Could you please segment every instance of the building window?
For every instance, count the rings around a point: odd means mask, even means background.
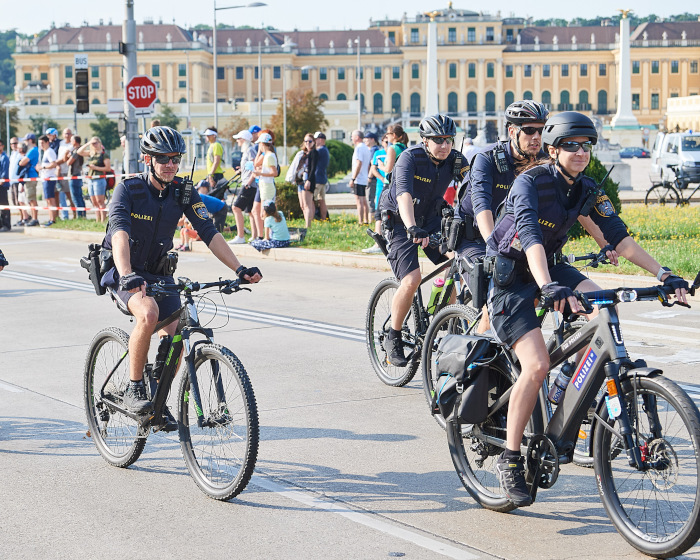
[[[449,78],[456,78],[457,76],[457,64],[455,63],[450,63],[449,66]]]
[[[187,81],[185,80],[179,80],[178,83],[178,88],[183,89],[187,87]]]
[[[66,82],[65,85],[65,89],[68,90],[72,90],[73,88],[73,82]]]
[[[273,79],[280,79],[281,77],[281,67],[279,66],[273,66]]]
[[[301,71],[301,80],[304,81],[308,81],[309,79],[309,70],[306,68],[302,68]],[[256,76],[255,76],[257,79],[257,66],[256,69]]]
[[[345,80],[346,78],[346,72],[344,67],[339,67],[337,70],[337,79],[340,80]]]
[[[448,114],[456,114],[458,111],[458,95],[454,92],[449,92],[447,100],[447,110]]]
[[[588,92],[585,90],[581,90],[579,93],[579,102],[576,110],[583,111],[587,111],[591,109],[589,102]]]
[[[155,80],[154,83],[155,83],[157,88],[160,89],[161,85],[161,82],[159,80]],[[120,89],[123,89],[123,84],[120,83]]]
[[[561,67],[561,76],[564,77],[568,77],[569,75],[569,65],[567,64],[562,64]]]
[[[588,65],[584,63],[583,63],[579,65],[580,72],[580,76],[583,77],[589,76],[588,75]]]
[[[486,30],[486,41],[489,42],[493,42],[494,40],[494,27],[487,27]]]
[[[528,64],[525,64],[524,67],[524,77],[528,78],[532,76],[532,65]]]
[[[93,81],[91,84],[91,89],[95,90],[99,90],[100,88],[100,83],[96,81]]]
[[[382,114],[383,112],[383,97],[381,93],[375,93],[373,97],[373,113],[376,114]]]
[[[414,62],[411,66],[412,78],[413,79],[419,79],[419,64]]]
[[[31,73],[24,73],[24,81],[31,81]]]
[[[393,66],[392,69],[392,78],[395,79],[400,79],[400,67],[398,66]]]
[[[635,60],[636,61],[632,61],[632,73],[635,74],[639,74],[640,72],[640,62]]]
[[[513,65],[506,65],[505,68],[505,77],[508,78],[512,78],[513,76]]]
[[[671,92],[670,94],[670,98],[675,98],[679,97],[679,93],[677,92]]]
[[[547,64],[543,64],[542,69],[542,76],[545,77],[550,77],[551,71],[551,65]]]
[[[91,68],[91,77],[94,78],[99,78],[100,72],[99,73],[99,68],[98,66],[94,66],[92,67]]]
[[[456,28],[452,27],[448,28],[448,42],[453,43],[455,43],[457,40]]]
[[[698,73],[698,61],[696,60],[692,60],[694,61],[690,61],[690,73],[694,73],[692,74]]]
[[[74,103],[72,99],[71,98],[67,98],[65,104],[68,105],[73,105]]]
[[[657,60],[655,61],[651,61],[651,73],[654,74],[658,74],[659,72],[659,61]]]
[[[391,42],[395,44],[396,43],[395,36],[395,32],[393,31],[389,31],[388,33],[388,37]]]
[[[240,66],[237,66],[235,69],[235,76],[237,80],[240,80],[244,79],[244,68]]]
[[[547,107],[551,106],[551,93],[546,90],[542,92],[542,103],[546,105]]]
[[[186,77],[187,75],[187,69],[185,64],[178,64],[178,76],[181,77]],[[217,70],[217,77],[218,79],[222,79],[222,75],[223,67],[218,67]]]
[[[345,94],[343,93],[339,93],[337,97],[337,100],[345,100],[347,99]]]
[[[327,78],[328,69],[325,67],[320,67],[319,70],[319,80],[325,81]]]
[[[73,67],[68,65],[66,66],[65,67],[64,74],[65,78],[70,79],[68,78],[73,78]]]
[[[393,93],[391,99],[391,109],[392,113],[400,113],[401,111],[401,95],[398,93]]]
[[[374,68],[374,79],[379,80],[382,78],[382,67],[378,66],[377,66],[375,67]]]
[[[418,43],[419,41],[419,29],[417,28],[411,28],[410,35],[410,42],[413,43]]]
[[[319,99],[325,101],[329,100],[328,99],[328,95],[324,93],[322,93],[319,95]]]
[[[508,43],[512,43],[514,38],[514,36],[513,29],[507,29],[506,32],[506,40]]]
[[[557,110],[564,111],[572,110],[573,108],[570,103],[570,93],[566,90],[562,90],[560,94],[560,104]]]
[[[364,79],[364,66],[361,66],[360,69],[360,78],[361,80]]]
[[[225,79],[225,68],[223,67],[217,67],[217,80],[221,80]],[[187,69],[185,64],[185,73]],[[186,76],[186,72],[184,75]]]
[[[671,73],[673,74],[677,74],[679,71],[679,61],[677,60],[672,60],[671,63]]]
[[[41,72],[40,75],[40,80],[43,81],[48,81],[48,73],[46,72]]]
[[[477,95],[474,91],[467,94],[467,109],[468,113],[473,114],[477,113]]]
[[[182,103],[187,103],[187,99],[185,97],[181,97],[178,102],[179,103],[184,104]]]
[[[505,96],[505,107],[507,107],[511,105],[514,101],[514,93],[511,91],[506,91]]]
[[[632,93],[632,109],[635,110],[639,110],[640,106],[640,94],[636,93]]]
[[[531,100],[533,99],[533,95],[531,91],[527,90],[523,93],[523,99],[526,100]]]
[[[495,67],[494,63],[490,62],[488,63],[487,64],[487,78],[494,78],[495,72]]]
[[[100,100],[96,98],[94,99],[93,99],[91,103],[94,105],[98,105],[100,104]]]
[[[410,99],[410,112],[416,115],[420,114],[421,110],[420,95],[419,93],[412,93]]]
[[[598,95],[598,114],[605,114],[608,112],[607,103],[607,91],[603,90],[599,90]]]
[[[607,68],[606,64],[599,64],[599,76],[606,76],[607,74]]]
[[[474,27],[469,27],[468,30],[467,37],[467,41],[470,42],[475,42],[476,40],[476,31]]]
[[[160,77],[160,65],[158,64],[152,64],[151,67],[151,73],[152,77]]]
[[[471,61],[468,65],[468,77],[471,78],[475,78],[476,72],[476,64],[472,62]]]
[[[485,109],[487,113],[495,113],[495,92],[487,92],[485,96]]]
[[[658,110],[659,108],[659,94],[657,93],[652,93],[651,96],[651,109],[654,110]]]

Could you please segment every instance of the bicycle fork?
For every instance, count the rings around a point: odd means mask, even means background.
[[[220,424],[222,419],[228,415],[228,411],[225,399],[225,394],[221,372],[217,360],[211,360],[213,386],[218,406],[215,415],[211,415],[213,411],[209,411],[209,415],[205,416],[202,403],[201,392],[195,366],[195,349],[197,345],[211,342],[211,339],[199,340],[190,346],[189,333],[183,333],[183,341],[185,349],[185,359],[190,385],[189,398],[192,399],[197,419],[197,424],[200,429],[204,427],[211,428]]]

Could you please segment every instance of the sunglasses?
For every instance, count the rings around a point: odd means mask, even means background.
[[[446,142],[450,144],[454,144],[454,137],[430,137],[430,141],[431,140],[437,145],[441,145]]]
[[[314,140],[312,139],[308,139],[303,141],[306,143],[314,143]]]
[[[591,141],[578,142],[572,141],[568,141],[560,143],[558,147],[562,149],[567,152],[574,153],[578,152],[579,149],[583,149],[584,152],[587,153],[591,151],[593,145]]]
[[[153,157],[158,164],[165,165],[171,160],[174,164],[179,165],[182,159],[181,155],[176,156],[160,155],[154,155]]]
[[[532,136],[538,133],[541,135],[543,131],[543,127],[539,127],[523,126],[524,127],[520,127],[520,130],[526,134]]]

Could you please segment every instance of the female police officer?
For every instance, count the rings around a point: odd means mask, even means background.
[[[186,146],[181,134],[169,127],[157,126],[148,130],[142,137],[140,146],[148,173],[125,180],[116,186],[109,212],[109,225],[102,247],[112,251],[115,266],[104,274],[101,284],[114,289],[116,295],[137,320],[129,341],[130,371],[131,382],[124,395],[124,404],[134,413],[146,413],[152,404],[147,400],[143,380],[143,373],[154,325],[175,311],[180,304],[178,296],[169,296],[158,302],[145,294],[145,284],[161,280],[172,281],[172,270],[166,270],[167,254],[173,247],[173,237],[179,220],[183,213],[218,259],[245,280],[254,283],[260,281],[261,275],[257,268],[246,269],[238,260],[222,236],[217,232],[199,195],[190,183],[176,176]],[[174,335],[177,320],[159,332],[159,336]],[[167,429],[173,429],[171,418]]]
[[[663,267],[628,235],[625,225],[615,213],[609,200],[583,172],[590,160],[590,152],[597,139],[596,129],[589,117],[573,112],[565,112],[548,119],[541,136],[552,162],[529,169],[517,177],[506,200],[504,213],[487,240],[487,255],[496,256],[496,265],[488,303],[490,320],[496,338],[513,348],[520,362],[521,374],[514,386],[509,405],[507,424],[507,447],[496,464],[502,489],[509,500],[517,506],[527,506],[532,502],[524,479],[523,459],[520,455],[520,447],[525,426],[533,410],[538,392],[549,369],[549,359],[544,340],[538,324],[533,303],[540,294],[548,296],[555,301],[554,309],[562,312],[567,302],[575,313],[582,311],[573,294],[574,289],[584,292],[600,289],[567,263],[554,264],[554,255],[565,245],[567,231],[577,220],[594,235],[602,235],[615,249],[607,254],[616,265],[618,254],[653,274],[666,285],[676,289],[676,297],[684,303],[688,284]]]

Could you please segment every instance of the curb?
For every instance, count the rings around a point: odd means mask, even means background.
[[[239,258],[256,258],[269,261],[296,262],[329,266],[334,266],[392,272],[391,268],[383,255],[368,255],[356,253],[290,247],[259,252],[248,244],[234,245],[232,249]],[[650,276],[613,274],[609,273],[591,272],[587,276],[605,290],[620,287],[650,287],[658,284],[657,280]],[[104,233],[43,228],[24,228],[24,234],[31,237],[61,239],[91,243],[101,243]],[[419,258],[420,268],[423,276],[436,268],[428,258]],[[202,241],[195,241],[191,253],[209,253],[208,249]],[[689,301],[700,304],[700,292],[693,296],[688,296]]]

